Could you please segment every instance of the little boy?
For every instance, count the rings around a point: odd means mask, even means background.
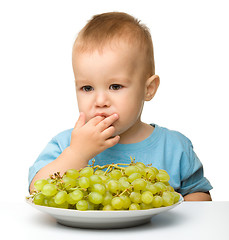
[[[37,179],[46,178],[55,172],[63,173],[68,169],[74,168],[79,169],[85,167],[95,159],[95,164],[102,165],[114,163],[130,163],[130,155],[136,160],[156,167],[167,171],[171,177],[170,182],[174,189],[182,194],[185,200],[212,200],[209,191],[212,187],[208,180],[203,176],[203,166],[193,150],[191,141],[179,132],[169,130],[154,124],[146,124],[141,121],[141,115],[143,107],[145,101],[150,101],[154,96],[158,88],[160,80],[155,72],[153,46],[150,34],[147,27],[131,16],[125,13],[112,12],[94,16],[80,32],[74,43],[72,57],[77,99],[80,116],[73,129],[62,132],[53,138],[48,144],[29,171],[29,178],[30,192],[34,187],[34,183]]]

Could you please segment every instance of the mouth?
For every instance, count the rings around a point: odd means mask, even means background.
[[[111,115],[109,115],[105,113],[97,113],[96,112],[95,117],[98,116],[105,117],[106,118],[110,116]]]

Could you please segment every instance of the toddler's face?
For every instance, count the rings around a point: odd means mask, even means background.
[[[73,55],[73,66],[76,84],[76,91],[79,111],[85,113],[87,121],[96,116],[101,115],[106,117],[116,113],[119,115],[119,119],[111,125],[115,126],[116,131],[114,135],[121,134],[132,128],[140,122],[140,118],[145,98],[145,85],[146,79],[143,79],[145,69],[143,55],[137,48],[131,47],[124,43],[120,43],[119,47],[116,47],[112,49],[108,46],[100,53],[96,50],[91,53],[87,52]]]

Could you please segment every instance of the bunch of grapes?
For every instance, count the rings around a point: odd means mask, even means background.
[[[38,205],[68,209],[85,210],[141,210],[161,207],[170,206],[178,202],[181,195],[174,191],[173,187],[169,183],[170,178],[168,174],[165,170],[159,170],[149,165],[145,165],[141,162],[135,162],[132,158],[130,164],[108,164],[103,166],[95,165],[93,160],[93,164],[79,170],[73,169],[68,170],[61,176],[59,172],[52,175],[47,179],[40,179],[36,181],[34,185],[36,190],[27,198],[32,198],[33,203]]]

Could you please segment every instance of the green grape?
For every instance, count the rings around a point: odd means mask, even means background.
[[[163,206],[169,206],[173,205],[174,201],[174,195],[170,192],[163,192],[162,197],[163,202]]]
[[[108,181],[109,177],[104,175],[99,175],[102,180],[103,183],[104,181],[104,183]]]
[[[48,201],[48,205],[49,207],[53,207],[58,208],[58,204],[55,203],[54,197],[51,197]]]
[[[130,197],[131,201],[134,203],[141,203],[142,202],[141,197],[141,193],[137,192],[131,192]]]
[[[88,205],[88,210],[95,210],[94,204],[89,201],[87,201]]]
[[[57,207],[60,208],[68,209],[69,207],[69,206],[68,202],[65,202],[59,205],[58,203]]]
[[[81,200],[79,201],[78,201],[76,205],[76,209],[79,210],[83,211],[88,210],[88,202],[85,200]]]
[[[42,205],[44,206],[48,206],[48,204],[49,198],[45,197]],[[39,194],[39,193],[38,192],[38,194]],[[34,197],[35,197],[35,196],[34,195]]]
[[[96,175],[103,175],[104,173],[104,171],[102,170],[97,170],[93,173]]]
[[[121,184],[121,189],[122,191],[126,189],[127,188],[129,188],[130,184],[128,181],[129,180],[125,177],[121,177],[119,180],[120,186]]]
[[[88,178],[93,175],[94,171],[93,168],[89,167],[87,167],[83,168],[80,172],[80,177],[88,177]]]
[[[152,205],[151,204],[147,204],[143,202],[139,204],[141,205],[140,206],[142,210],[145,210],[153,208],[152,207]]]
[[[153,168],[148,167],[144,169],[146,178],[151,181],[154,180],[155,180],[156,176],[155,170],[151,169]]]
[[[101,193],[94,192],[90,192],[89,196],[88,197],[88,198],[90,202],[95,204],[99,204],[103,202],[103,195],[99,194]]]
[[[79,181],[78,183],[81,188],[85,188],[85,189],[89,187],[90,185],[90,181],[88,177],[81,177],[80,176]]]
[[[163,203],[162,197],[158,196],[154,196],[153,200],[152,201],[152,206],[155,208],[161,207]]]
[[[139,204],[137,203],[132,203],[129,208],[129,210],[140,210],[141,208]]]
[[[178,202],[180,198],[180,194],[174,191],[174,192],[171,193],[174,195],[174,203],[177,203]]]
[[[139,173],[139,169],[135,166],[129,166],[125,168],[125,173],[128,177],[129,176],[134,173]]]
[[[82,191],[78,189],[74,190],[71,194],[71,198],[75,201],[77,202],[82,199],[84,195]]]
[[[141,167],[142,169],[146,168],[145,164],[141,162],[137,162],[135,166]]]
[[[150,191],[146,191],[142,193],[141,198],[142,202],[146,204],[150,204],[153,200],[153,195]]]
[[[156,194],[158,192],[158,188],[155,186],[156,185],[148,182],[145,189],[146,191],[150,191],[152,194]]]
[[[73,179],[77,179],[79,176],[79,171],[75,169],[70,169],[66,171],[66,176]]]
[[[106,191],[106,189],[105,185],[97,183],[98,184],[94,184],[91,189],[91,191],[101,193],[99,194],[104,195]]]
[[[120,210],[123,206],[124,204],[124,200],[123,202],[122,198],[118,197],[114,197],[111,201],[111,204],[114,209],[116,209]]]
[[[111,211],[115,209],[110,205],[108,203],[106,206],[105,204],[102,210],[105,211]]]
[[[120,179],[122,176],[122,174],[120,170],[112,170],[110,173],[111,178],[119,180],[117,179]]]
[[[48,184],[48,181],[44,179],[37,179],[39,180],[35,181],[34,186],[35,187],[37,191],[41,191],[44,185]]]
[[[54,198],[55,203],[59,205],[63,204],[67,199],[67,192],[65,191],[61,191],[57,193]]]
[[[174,188],[172,186],[168,185],[167,187],[166,185],[166,190],[172,192],[174,192]]]
[[[44,201],[45,197],[42,193],[39,193],[35,195],[33,199],[33,203],[37,205],[44,205]]]
[[[66,200],[69,204],[73,205],[76,204],[77,201],[74,200],[72,196],[72,192],[68,194]]]
[[[54,196],[57,192],[57,186],[53,184],[47,184],[45,185],[44,185],[41,191],[44,195],[49,197]]]
[[[66,189],[74,188],[76,185],[76,180],[66,176],[62,176],[64,177],[62,178],[65,185]]]
[[[163,170],[159,170],[158,174],[156,175],[156,179],[161,182],[167,182],[171,179],[170,178],[167,172]]]
[[[148,167],[155,172],[155,174],[156,176],[159,172],[159,170],[155,167]]]
[[[106,191],[104,197],[102,204],[105,206],[105,205],[109,205],[110,204],[113,197],[111,193],[108,191]]]
[[[160,182],[156,182],[155,184],[154,182],[154,186],[158,189],[158,192],[163,191],[167,190],[166,189],[166,185],[164,183]]]
[[[141,178],[141,174],[136,172],[134,173],[133,173],[128,177],[128,181],[131,183],[136,179]]]
[[[125,195],[121,195],[120,197],[123,201],[123,207],[124,209],[128,209],[131,204],[131,202],[130,197],[129,197]]]
[[[134,185],[134,190],[137,191],[144,190],[145,189],[147,184],[145,180],[140,178],[141,179],[135,179],[132,183],[133,187]]]
[[[108,189],[111,193],[117,193],[121,188],[121,184],[116,180],[111,180],[107,183]]]
[[[101,183],[102,181],[102,180],[99,175],[93,175],[89,177],[90,182],[90,186],[91,185],[98,183]]]

